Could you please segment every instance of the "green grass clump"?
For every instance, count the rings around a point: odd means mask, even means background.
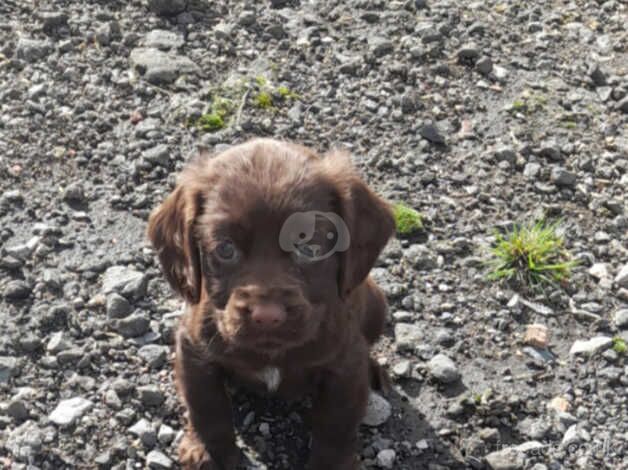
[[[223,128],[225,124],[222,116],[215,112],[204,114],[196,122],[197,127],[204,131],[211,132],[219,130]]]
[[[422,229],[423,228],[422,215],[414,209],[402,203],[398,203],[393,206],[393,214],[395,221],[396,229],[399,234],[407,235]]]
[[[621,354],[626,354],[627,351],[628,353],[628,346],[627,346],[625,341],[619,337],[615,337],[614,339],[613,337],[613,349],[616,353]]]
[[[488,263],[492,270],[489,275],[489,279],[514,281],[525,285],[534,286],[559,283],[567,279],[576,263],[564,246],[564,238],[557,233],[559,222],[548,224],[542,221],[535,224],[528,224],[514,227],[512,231],[504,235],[496,233],[496,244],[492,249],[492,258]]]
[[[255,103],[258,108],[265,109],[271,108],[273,104],[272,96],[269,92],[265,91],[260,91],[255,97]]]
[[[282,98],[287,99],[299,99],[299,95],[295,93],[287,87],[285,86],[280,86],[277,88],[277,92]]]

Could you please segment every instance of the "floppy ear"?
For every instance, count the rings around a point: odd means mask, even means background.
[[[177,292],[190,304],[198,303],[200,297],[201,281],[201,273],[199,248],[194,233],[194,224],[202,205],[201,192],[181,182],[158,208],[154,210],[149,219],[147,231],[148,236],[157,252],[164,273],[172,288]]]
[[[348,228],[350,237],[348,250],[341,252],[341,262],[339,278],[339,291],[341,296],[345,297],[356,287],[364,281],[380,253],[395,230],[395,224],[391,208],[364,183],[351,164],[349,155],[342,152],[332,152],[324,157],[325,165],[336,183],[340,196],[341,216]]]

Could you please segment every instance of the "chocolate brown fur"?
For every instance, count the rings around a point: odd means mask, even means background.
[[[381,334],[386,316],[386,299],[367,274],[395,228],[390,208],[362,182],[344,153],[331,153],[321,157],[304,147],[262,138],[235,147],[214,157],[202,154],[182,172],[176,189],[150,217],[148,234],[157,251],[165,276],[175,290],[185,299],[188,306],[177,333],[176,372],[178,391],[189,413],[189,429],[180,447],[180,460],[185,468],[234,470],[239,460],[226,381],[232,380],[260,388],[263,371],[280,371],[277,393],[291,397],[309,395],[313,398],[312,446],[308,469],[317,470],[356,470],[357,430],[365,411],[370,383],[381,384],[381,372],[369,356],[369,348]],[[283,251],[278,242],[282,225],[293,212],[315,211],[339,214],[350,232],[349,248],[319,261],[303,263],[302,254]]]

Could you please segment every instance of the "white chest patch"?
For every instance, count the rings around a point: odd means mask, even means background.
[[[265,382],[268,392],[275,392],[278,388],[281,382],[281,372],[279,368],[275,367],[266,367],[262,369],[256,374],[260,381]]]

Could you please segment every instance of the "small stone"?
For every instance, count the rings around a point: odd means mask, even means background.
[[[161,392],[157,386],[153,385],[147,385],[145,386],[141,386],[137,388],[138,394],[141,401],[145,406],[158,406],[162,404],[165,399],[163,392]]]
[[[175,439],[176,433],[174,429],[166,424],[162,424],[159,428],[157,436],[159,442],[164,446],[168,446]]]
[[[104,399],[105,404],[114,410],[120,410],[122,407],[122,402],[114,389],[109,389],[105,392]]]
[[[147,48],[141,47],[132,50],[129,57],[129,64],[140,72],[149,83],[160,85],[174,82],[177,78],[183,74],[195,74],[200,71],[199,67],[187,57],[181,54],[177,54],[170,52],[165,52],[155,48]]]
[[[485,56],[485,57],[480,58],[475,64],[475,66],[479,73],[480,73],[484,75],[489,75],[493,69],[493,63],[490,57]]]
[[[618,102],[617,102],[616,106],[617,110],[618,110],[625,114],[628,114],[628,96],[625,97]]]
[[[48,41],[39,40],[23,37],[18,39],[15,51],[17,58],[25,61],[31,63],[37,62],[45,58],[49,53],[51,49],[50,45]]]
[[[111,266],[105,272],[103,276],[103,285],[102,292],[106,295],[115,292],[129,299],[139,299],[145,295],[148,280],[146,274],[129,267],[123,266]]]
[[[67,202],[74,203],[84,203],[86,199],[83,184],[79,182],[75,182],[70,184],[64,189],[63,194],[63,200]]]
[[[561,442],[561,447],[566,448],[572,445],[576,445],[580,444],[585,441],[589,441],[590,437],[587,431],[579,427],[577,424],[574,424],[569,427],[565,433]]]
[[[150,323],[149,319],[145,314],[137,313],[115,321],[113,325],[114,329],[123,336],[127,338],[131,338],[141,336],[148,332],[150,327]]]
[[[145,447],[150,448],[154,447],[157,442],[157,436],[154,429],[153,425],[146,419],[142,418],[135,424],[128,429],[129,432],[139,438]]]
[[[540,173],[541,169],[541,165],[535,162],[530,162],[525,165],[523,172],[524,176],[525,176],[529,179],[536,179]]]
[[[501,146],[496,149],[494,154],[497,161],[507,161],[513,165],[516,161],[517,155],[515,151],[511,147],[505,146]]]
[[[490,453],[485,458],[490,469],[495,470],[520,470],[524,468],[525,462],[525,454],[513,448],[507,448]]]
[[[22,280],[12,280],[6,284],[3,294],[7,300],[21,300],[25,299],[29,297],[32,291],[31,286]]]
[[[607,74],[603,71],[598,63],[594,63],[589,69],[588,73],[595,86],[603,86],[607,84]]]
[[[420,127],[419,134],[424,138],[430,142],[436,144],[440,145],[444,145],[446,141],[445,138],[436,124],[432,123],[426,123]]]
[[[379,466],[383,468],[390,469],[394,468],[394,464],[396,456],[395,450],[389,449],[385,449],[380,451],[377,455],[377,462]]]
[[[528,344],[541,349],[545,349],[548,345],[551,337],[550,333],[547,327],[541,324],[531,324],[527,326],[526,332],[524,338],[524,343]]]
[[[377,36],[369,37],[369,47],[372,54],[376,57],[382,57],[391,53],[395,50],[392,41],[384,37]]]
[[[155,48],[163,50],[175,49],[180,47],[184,44],[184,40],[182,36],[176,33],[166,30],[155,29],[149,32],[144,38],[144,46],[151,48]]]
[[[435,269],[438,265],[437,259],[434,253],[431,252],[426,246],[419,244],[414,244],[405,250],[405,256],[415,269],[420,270],[430,270]]]
[[[151,368],[158,368],[162,366],[166,361],[167,357],[168,348],[164,346],[150,344],[144,346],[139,349],[138,354]]]
[[[69,17],[66,13],[60,12],[49,12],[45,13],[41,13],[39,16],[43,24],[43,30],[47,35],[52,35],[56,29],[67,26]]]
[[[627,262],[620,270],[616,276],[614,280],[615,284],[619,287],[626,288],[628,288],[628,264]]]
[[[591,355],[603,351],[609,348],[614,344],[612,338],[604,336],[599,336],[593,338],[589,340],[577,340],[572,346],[570,350],[570,355],[580,355],[578,354]]]
[[[570,402],[561,396],[557,396],[550,401],[548,405],[549,408],[559,412],[568,412],[571,406]]]
[[[568,171],[561,167],[557,167],[552,169],[550,177],[551,181],[558,186],[569,187],[574,188],[578,179],[574,173]]]
[[[31,460],[34,456],[39,454],[42,450],[44,436],[43,432],[38,426],[36,422],[32,420],[28,420],[9,432],[5,443],[4,444],[17,460],[27,461]]]
[[[131,311],[131,305],[128,300],[124,297],[116,293],[112,293],[107,296],[106,301],[106,311],[108,318],[112,319],[116,319],[123,318],[128,315]]]
[[[472,43],[463,45],[457,52],[458,62],[466,64],[475,64],[475,63],[479,57],[480,53],[478,47]]]
[[[27,401],[23,399],[18,396],[12,398],[8,405],[6,409],[6,413],[13,418],[18,421],[22,421],[26,420],[29,416]]]
[[[411,365],[409,360],[401,360],[393,366],[392,373],[397,377],[407,377],[410,373],[410,367]]]
[[[147,150],[142,153],[142,157],[153,164],[163,166],[167,166],[170,161],[170,151],[167,145],[161,144]]]
[[[559,161],[561,158],[561,153],[560,148],[556,142],[549,140],[551,141],[544,142],[540,149],[539,153],[541,156],[553,161]]]
[[[394,328],[396,349],[400,352],[407,351],[414,351],[423,339],[425,330],[417,325],[408,323],[397,323]]]
[[[171,16],[176,15],[182,12],[186,9],[187,4],[187,0],[148,0],[148,8],[153,12],[159,15]]]
[[[270,430],[270,426],[268,423],[264,422],[259,425],[259,432],[265,437],[270,437],[271,433]]]
[[[0,384],[4,384],[8,383],[11,378],[17,376],[19,372],[19,369],[17,360],[15,357],[7,356],[0,356]]]
[[[428,366],[432,376],[439,381],[446,384],[454,382],[460,379],[461,375],[454,362],[447,356],[443,354],[438,354],[429,361]]]
[[[49,416],[49,420],[61,427],[69,426],[76,422],[81,416],[93,406],[93,403],[89,400],[82,397],[75,397],[61,401]]]
[[[147,466],[151,469],[157,469],[159,470],[164,469],[168,469],[172,468],[172,460],[168,458],[165,454],[157,450],[152,450],[147,454],[146,458],[146,462]]]
[[[58,332],[52,333],[46,347],[47,351],[52,354],[56,354],[69,348],[70,348],[70,344],[65,340],[62,330]]]
[[[621,309],[616,312],[614,316],[614,322],[618,329],[628,329],[628,309]]]
[[[371,391],[369,395],[366,413],[363,419],[363,424],[373,427],[383,425],[390,417],[392,412],[392,408],[389,402],[377,393]]]
[[[599,280],[607,279],[610,277],[606,263],[595,263],[590,267],[588,271],[591,276]]]

